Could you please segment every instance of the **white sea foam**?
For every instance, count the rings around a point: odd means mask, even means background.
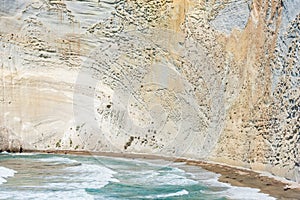
[[[235,199],[244,200],[242,199],[253,200],[261,199],[268,200],[272,200],[276,199],[272,197],[267,194],[261,193],[260,194],[260,190],[256,188],[242,187],[233,186],[227,183],[225,183],[218,181],[218,179],[221,175],[203,169],[198,167],[185,165],[181,168],[193,173],[187,173],[187,174],[191,175],[192,178],[199,181],[200,183],[209,187],[215,187],[219,188],[220,191],[212,191],[206,190],[202,191],[203,193],[208,194],[216,195],[222,197],[226,197],[230,199]]]
[[[17,174],[17,171],[4,167],[0,166],[0,184],[7,182],[6,178],[11,177],[13,177],[16,172]]]
[[[161,177],[162,176],[157,176],[155,181],[156,181],[158,185],[179,185],[183,186],[188,185],[198,184],[198,181],[193,180],[185,177],[186,176],[180,176],[182,175],[168,173],[168,174],[165,175]]]
[[[158,195],[155,197],[159,198],[163,198],[175,196],[180,196],[189,194],[189,192],[185,190],[183,190],[173,193],[168,194]]]
[[[29,156],[36,155],[36,153],[13,153],[10,155],[17,156]]]
[[[65,182],[52,182],[48,183],[48,186],[51,187],[55,188],[59,188],[63,187],[67,189],[83,189],[87,188],[94,189],[99,189],[103,187],[111,182],[120,182],[112,176],[117,173],[110,169],[103,166],[88,164],[81,164],[83,165],[68,167],[64,169],[66,177],[66,178]],[[56,178],[55,176],[54,179]]]
[[[93,196],[88,194],[84,189],[75,189],[77,190],[61,191],[54,191],[48,192],[42,191],[36,190],[38,191],[29,191],[31,190],[24,191],[20,191],[13,193],[9,191],[1,191],[1,194],[0,199],[5,199],[24,200],[24,198],[29,199],[38,199],[57,200],[57,199],[64,200],[74,199],[79,200],[94,200]]]
[[[182,190],[174,193],[162,194],[156,195],[152,195],[144,197],[143,198],[151,199],[164,198],[177,196],[181,196],[189,194],[189,192],[185,190]]]
[[[259,199],[270,200],[276,200],[276,198],[272,197],[267,194],[262,193],[261,194],[259,189],[243,187],[237,187],[231,186],[230,188],[224,191],[220,192],[220,195],[231,199],[248,200],[255,200]]]
[[[270,200],[274,200],[277,198],[272,197],[267,194],[263,193],[260,193],[260,190],[256,188],[242,187],[233,186],[227,183],[219,182],[218,180],[219,174],[217,174],[210,172],[204,172],[203,174],[203,178],[204,178],[201,182],[210,187],[217,187],[224,188],[220,191],[203,191],[203,193],[216,195],[222,197],[226,197],[231,199],[248,200],[255,200],[259,199]]]
[[[65,164],[78,163],[78,161],[72,159],[61,157],[55,157],[57,156],[49,158],[46,158],[36,159],[41,162],[48,162],[52,164]]]
[[[227,184],[223,184],[219,182],[215,184],[217,185],[221,185],[227,188],[220,191],[202,191],[202,193],[207,194],[217,195],[217,196],[230,198],[230,199],[249,200],[255,200],[259,199],[270,200],[274,200],[277,198],[272,197],[267,194],[263,193],[260,193],[260,190],[256,188],[242,187],[230,186],[232,185]]]
[[[132,177],[134,182],[139,184],[160,185],[158,186],[165,185],[173,185],[173,186],[177,185],[184,186],[189,185],[193,185],[198,183],[199,182],[188,178],[183,175],[176,173],[175,170],[172,174],[172,170],[170,173],[163,173],[153,170],[148,170],[146,171],[131,171],[130,174]]]
[[[155,164],[152,163],[155,161],[151,161],[151,163],[144,161],[137,160],[136,162],[139,163],[143,162],[143,164],[147,164],[141,169],[142,168],[137,168],[137,170],[128,169],[126,172],[126,170],[121,173],[121,174],[125,172],[129,174],[126,175],[130,175],[127,181],[132,182],[143,185],[143,184],[156,185],[160,186],[165,185],[171,185],[175,186],[177,185],[184,186],[198,184],[198,181],[186,177],[186,172],[183,170],[179,168],[170,166],[166,166]]]

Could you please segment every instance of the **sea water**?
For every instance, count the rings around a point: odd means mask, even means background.
[[[217,181],[218,175],[195,166],[189,166],[182,163],[174,163],[161,160],[152,160],[130,159],[95,156],[62,155],[46,154],[6,154],[0,153],[0,199],[69,199],[76,200],[103,199],[107,200],[124,199],[200,199],[207,200],[244,199],[261,199],[268,200],[273,198],[266,194],[260,193],[258,189],[241,187],[235,187]]]

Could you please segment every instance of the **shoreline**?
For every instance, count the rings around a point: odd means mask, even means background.
[[[165,156],[145,154],[131,153],[100,152],[83,151],[65,150],[23,150],[24,153],[36,153],[59,154],[81,155],[98,156],[102,156],[123,158],[136,159],[160,159],[172,162],[183,162],[189,165],[198,166],[204,169],[221,175],[217,180],[224,183],[228,183],[233,186],[246,187],[255,188],[260,189],[260,191],[278,199],[300,200],[300,184],[298,184],[288,180],[284,181],[276,179],[276,177],[271,177],[266,175],[262,172],[258,172],[233,166],[230,166],[225,164],[209,162],[209,161],[194,160],[186,158],[177,158]],[[296,184],[299,187],[295,187]]]

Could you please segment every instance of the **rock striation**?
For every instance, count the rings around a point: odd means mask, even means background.
[[[18,151],[21,145],[23,149],[51,150],[55,149],[145,153],[210,160],[269,172],[295,181],[300,182],[300,67],[299,59],[300,17],[300,0],[251,0],[202,1],[190,0],[56,0],[1,0],[0,5],[0,150]]]

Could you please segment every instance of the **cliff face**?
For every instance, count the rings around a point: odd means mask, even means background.
[[[274,0],[232,1],[152,0],[97,0],[75,1],[31,0],[2,0],[0,4],[0,87],[0,146],[1,150],[18,149],[21,145],[26,149],[65,149],[78,150],[150,153],[213,160],[254,169],[264,170],[300,182],[300,79],[299,48],[300,0],[279,1]]]

